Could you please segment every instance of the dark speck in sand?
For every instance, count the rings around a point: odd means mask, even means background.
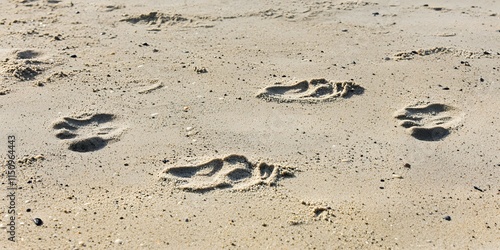
[[[40,226],[43,225],[43,221],[39,218],[34,218],[33,221],[34,222],[36,226]]]

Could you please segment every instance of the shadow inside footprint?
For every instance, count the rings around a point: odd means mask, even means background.
[[[17,53],[17,59],[32,59],[40,55],[40,52],[39,52],[32,50],[25,50]]]
[[[237,169],[233,170],[226,175],[232,182],[237,182],[241,180],[247,179],[252,177],[252,173],[247,169]]]
[[[77,130],[77,127],[75,127],[65,122],[59,122],[55,124],[54,123],[53,127],[55,130],[62,129],[73,130],[71,131]]]
[[[60,139],[71,139],[76,137],[77,135],[68,131],[64,130],[66,131],[61,132],[56,134],[56,137]]]
[[[448,130],[442,127],[425,128],[417,127],[413,127],[412,126],[410,135],[419,140],[428,141],[438,141],[444,138],[449,134]]]
[[[301,93],[307,91],[309,87],[309,83],[306,81],[302,81],[293,85],[287,86],[275,86],[267,87],[267,89],[266,90],[270,93],[268,94],[279,95],[294,93]]]
[[[93,123],[100,123],[98,124],[109,122],[111,121],[116,117],[112,114],[96,114],[86,119],[77,119],[69,117],[65,117],[64,119],[67,123],[65,124],[70,126],[73,125],[78,127],[82,126],[86,126]]]
[[[77,141],[70,143],[69,147],[68,149],[72,151],[79,152],[90,152],[102,149],[103,148],[107,145],[107,140],[104,139],[100,137],[91,137],[89,138]]]
[[[274,170],[274,166],[266,164],[267,163],[262,163],[258,166],[259,170],[260,178],[262,179],[266,179],[270,177],[273,174]]]
[[[177,177],[186,178],[190,178],[194,176],[212,176],[221,170],[223,165],[223,161],[220,159],[215,159],[207,163],[198,166],[184,167],[179,167],[171,168],[166,171],[165,172]]]

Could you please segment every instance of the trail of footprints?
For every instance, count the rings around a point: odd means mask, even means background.
[[[289,169],[263,163],[251,163],[245,156],[233,154],[223,158],[217,158],[198,165],[188,166],[173,166],[165,168],[160,175],[160,180],[172,183],[178,188],[186,191],[203,192],[218,189],[222,189],[245,190],[258,185],[264,185],[271,186],[275,185],[279,179],[293,176],[293,172]]]
[[[121,126],[114,125],[115,115],[111,114],[100,113],[98,114],[86,114],[76,117],[63,117],[61,120],[54,123],[53,128],[56,133],[56,137],[61,140],[68,143],[68,149],[75,152],[85,153],[99,150],[105,147],[109,143],[107,142],[118,140],[125,128]]]
[[[452,128],[455,127],[460,120],[462,115],[458,109],[444,104],[435,103],[424,105],[411,105],[397,111],[394,115],[395,118],[400,121],[399,125],[407,129],[407,130],[411,136],[419,140],[428,141],[437,141],[441,140],[447,136]]]

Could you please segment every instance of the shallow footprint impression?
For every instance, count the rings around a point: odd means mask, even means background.
[[[293,176],[293,173],[278,166],[270,165],[263,163],[255,163],[249,162],[245,156],[237,155],[233,154],[223,158],[217,158],[198,165],[188,166],[171,166],[164,169],[160,175],[160,180],[172,183],[178,188],[187,191],[203,192],[218,189],[224,189],[245,190],[257,185],[266,185],[270,186],[275,185],[280,178]]]
[[[454,107],[438,103],[433,103],[425,105],[411,105],[406,107],[401,110],[397,111],[394,115],[395,118],[400,121],[399,125],[407,129],[407,130],[411,136],[419,140],[428,141],[439,141],[449,135],[450,129],[456,126],[461,119],[460,111]]]
[[[63,117],[61,120],[54,123],[53,128],[56,132],[56,137],[68,143],[68,149],[75,152],[90,152],[99,150],[105,147],[109,141],[118,140],[125,127],[120,127],[114,126],[113,122],[115,118],[115,115],[109,114],[85,114],[77,117]]]
[[[303,102],[310,103],[332,101],[340,97],[347,98],[355,94],[359,94],[363,93],[363,88],[353,82],[348,81],[342,82],[332,82],[325,79],[313,79],[309,81],[304,80],[292,85],[282,86],[281,85],[269,86],[260,91],[255,97],[269,101],[282,102]]]

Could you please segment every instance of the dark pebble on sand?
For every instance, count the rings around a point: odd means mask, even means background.
[[[484,78],[481,77],[480,80],[480,82],[484,82]]]
[[[36,226],[40,226],[43,225],[43,221],[39,218],[34,218],[33,221],[34,222]]]
[[[77,58],[77,55],[74,55],[74,54],[69,57],[73,58]]]
[[[25,212],[31,212],[31,209],[29,208],[25,210],[27,211]]]
[[[169,162],[169,160],[165,159],[164,159],[161,161],[165,164]]]
[[[371,14],[374,16],[378,16],[379,14],[379,12],[375,12]]]
[[[476,186],[474,186],[474,189],[480,191],[480,192],[484,192],[484,190]]]
[[[411,167],[412,166],[408,163],[406,163],[405,162],[404,167],[410,169]]]
[[[451,217],[450,216],[447,216],[443,217],[444,220],[451,221]]]
[[[449,90],[449,87],[444,87],[443,90]]]

